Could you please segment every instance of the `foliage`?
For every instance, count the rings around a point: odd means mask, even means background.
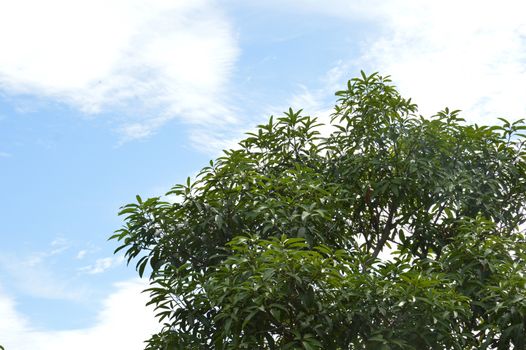
[[[141,277],[147,270],[151,280],[150,301],[156,308],[164,329],[146,342],[149,349],[526,349],[526,244],[521,228],[525,220],[526,178],[525,126],[522,121],[491,126],[469,125],[459,117],[459,111],[444,110],[427,119],[417,114],[417,106],[401,96],[387,77],[363,75],[349,81],[345,90],[335,93],[339,98],[329,125],[321,126],[316,119],[290,109],[283,118],[272,118],[239,144],[240,148],[229,151],[201,171],[195,181],[175,186],[169,193],[179,199],[174,203],[152,198],[124,206],[119,214],[125,216],[125,224],[112,238],[120,241],[129,262],[135,259]]]

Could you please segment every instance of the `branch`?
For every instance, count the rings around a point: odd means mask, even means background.
[[[380,238],[374,250],[370,259],[371,262],[374,261],[382,250],[385,244],[390,237],[392,228],[393,228],[393,220],[396,209],[394,202],[391,202],[391,205],[389,207],[389,214],[386,223],[384,227]]]

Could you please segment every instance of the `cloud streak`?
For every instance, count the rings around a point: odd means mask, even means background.
[[[93,264],[80,268],[79,271],[89,274],[99,274],[104,272],[111,268],[121,265],[125,260],[123,255],[101,258],[97,259],[94,264]]]
[[[157,0],[101,0],[85,1],[52,0],[44,2],[36,0],[21,0],[14,2],[1,2],[0,7],[0,47],[3,53],[0,57],[0,89],[11,94],[24,94],[53,99],[73,106],[88,114],[107,113],[124,114],[125,118],[116,121],[123,137],[131,139],[148,136],[167,121],[176,117],[193,124],[231,122],[235,119],[225,100],[229,75],[239,53],[229,24],[219,9],[209,0],[181,1]]]
[[[77,301],[86,299],[91,292],[83,280],[80,280],[79,276],[71,276],[65,279],[58,271],[57,262],[64,258],[64,254],[70,249],[70,242],[62,238],[57,238],[52,241],[46,249],[30,253],[12,252],[3,252],[0,255],[0,276],[5,275],[14,289],[24,295],[40,298],[59,300],[59,299]],[[89,267],[93,269],[105,267],[95,265]],[[61,267],[68,269],[68,264],[60,264]],[[114,267],[113,263],[110,267]]]

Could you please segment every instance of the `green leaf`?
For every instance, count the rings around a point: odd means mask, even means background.
[[[402,97],[388,77],[360,72],[360,77],[349,80],[339,92],[330,124],[323,131],[316,120],[290,108],[282,115],[256,127],[236,149],[225,150],[221,157],[205,165],[195,178],[174,186],[168,193],[177,195],[177,203],[165,203],[158,197],[138,200],[119,209],[124,225],[111,236],[129,263],[133,260],[141,277],[151,265],[148,304],[155,307],[162,329],[147,342],[147,349],[275,349],[435,349],[524,348],[523,326],[525,322],[526,249],[521,229],[526,221],[526,141],[524,121],[510,122],[502,118],[498,125],[472,125],[464,121],[460,111],[447,108],[433,116],[421,116],[412,100]]]

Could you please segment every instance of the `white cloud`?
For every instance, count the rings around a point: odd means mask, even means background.
[[[526,7],[521,1],[505,1],[497,3],[486,1],[457,1],[423,2],[408,0],[389,3],[384,9],[386,32],[384,36],[373,42],[360,62],[364,65],[391,75],[404,94],[412,97],[421,107],[422,112],[429,114],[442,109],[447,105],[455,109],[463,109],[469,120],[487,122],[503,116],[517,118],[526,114],[526,93],[523,85],[526,80],[526,19],[522,14],[526,12]]]
[[[8,276],[10,284],[19,292],[23,294],[35,297],[48,299],[83,300],[89,293],[89,289],[83,283],[79,283],[72,278],[63,278],[58,275],[55,263],[60,259],[62,254],[70,248],[70,242],[62,238],[52,240],[47,249],[39,251],[27,253],[13,252],[3,252],[0,255],[0,273],[4,273]]]
[[[125,259],[121,254],[117,256],[107,257],[97,259],[94,264],[83,267],[78,270],[90,274],[97,274],[102,273],[109,269],[122,264]]]
[[[0,314],[3,317],[0,317],[0,345],[4,344],[7,331],[12,330],[15,332],[26,328],[28,321],[22,316],[17,313],[16,309],[16,305],[14,301],[10,298],[6,296],[4,292],[0,288]]]
[[[53,240],[50,245],[51,245],[52,249],[49,253],[50,256],[57,255],[69,249],[70,248],[70,244],[68,240],[62,237],[60,237]]]
[[[0,291],[0,343],[8,350],[66,350],[75,349],[79,350],[98,349],[102,350],[119,349],[144,349],[143,341],[158,330],[159,326],[153,315],[152,309],[144,306],[147,301],[147,295],[141,292],[146,286],[145,282],[137,280],[115,283],[115,289],[104,301],[102,309],[98,315],[96,324],[89,328],[61,331],[51,331],[39,330],[32,327],[30,321],[18,312],[12,299]]]
[[[189,139],[193,147],[202,152],[215,157],[218,157],[222,155],[222,150],[235,149],[239,148],[238,143],[241,140],[239,136],[232,138],[232,135],[241,135],[246,130],[240,126],[235,129],[231,129],[226,132],[220,128],[214,130],[200,129],[194,129],[189,132]]]
[[[68,241],[62,238],[58,238],[53,240],[50,244],[50,249],[46,251],[41,251],[30,254],[27,258],[21,260],[23,265],[25,265],[30,268],[34,267],[43,263],[43,261],[49,258],[60,254],[69,249],[70,246]]]
[[[209,0],[180,1],[168,0],[94,0],[90,1],[52,0],[43,2],[36,0],[22,0],[13,2],[0,2],[0,89],[12,94],[27,94],[50,98],[73,105],[87,113],[126,111],[128,116],[120,122],[120,130],[126,138],[146,137],[171,118],[178,117],[193,123],[220,123],[236,120],[224,101],[230,71],[237,57],[238,51],[230,26],[219,9]]]
[[[48,299],[81,300],[85,299],[89,293],[87,288],[82,284],[74,283],[74,280],[60,278],[43,259],[46,258],[40,255],[32,255],[26,258],[15,257],[15,255],[7,254],[3,254],[0,258],[0,269],[9,276],[9,282],[21,293],[35,297]]]
[[[87,250],[82,250],[78,251],[78,252],[76,256],[76,258],[80,260],[84,258],[86,256],[87,252]]]
[[[303,1],[295,0],[277,1],[271,0],[265,4],[282,10],[311,12],[321,15],[337,17],[342,20],[360,24],[363,28],[362,36],[356,39],[360,44],[360,52],[349,52],[350,59],[341,63],[334,70],[346,73],[345,79],[359,74],[359,70],[363,69],[370,73],[378,71],[383,75],[390,75],[405,97],[411,97],[419,105],[421,114],[433,114],[447,106],[451,108],[464,110],[463,116],[471,121],[484,122],[495,122],[497,117],[518,118],[526,116],[526,93],[523,85],[526,80],[526,16],[526,3],[515,0],[505,0],[500,2],[467,0],[463,1],[446,0],[433,2],[414,0],[370,0],[364,1],[328,0],[323,2],[312,0]]]
[[[12,156],[12,154],[7,152],[4,152],[0,151],[0,158],[8,158]]]

